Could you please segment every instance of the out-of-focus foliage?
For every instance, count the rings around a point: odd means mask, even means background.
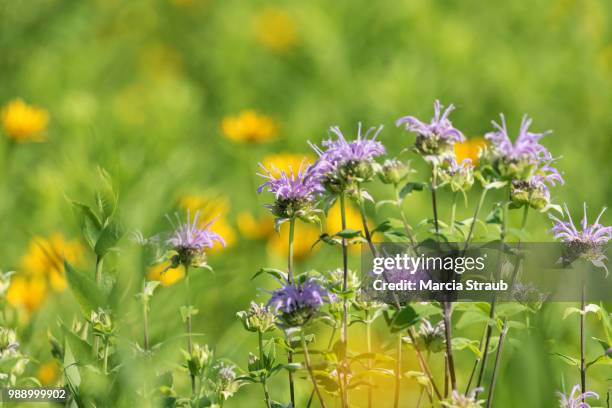
[[[63,381],[48,337],[60,337],[57,318],[69,327],[80,306],[66,286],[64,259],[94,277],[94,256],[82,236],[67,197],[93,203],[100,166],[111,173],[119,195],[118,211],[127,231],[141,230],[145,237],[170,228],[163,215],[187,209],[200,212],[228,242],[226,248],[215,247],[209,256],[216,273],[193,274],[192,287],[198,312],[193,325],[218,356],[244,363],[256,340],[243,335],[235,314],[255,299],[264,302],[263,281],[249,282],[258,265],[285,265],[287,226],[277,235],[256,191],[258,162],[283,168],[297,162],[294,155],[314,158],[305,141],[319,142],[330,125],[340,125],[347,135],[356,132],[357,124],[386,126],[379,137],[392,152],[399,152],[413,141],[392,122],[407,113],[429,118],[433,99],[458,105],[453,123],[472,139],[491,130],[490,120],[505,111],[513,134],[523,112],[534,117],[534,130],[554,129],[544,140],[558,160],[567,184],[553,191],[553,199],[576,208],[586,199],[595,209],[608,204],[612,196],[609,158],[612,147],[612,31],[612,3],[606,1],[540,0],[525,2],[376,1],[340,2],[172,0],[132,1],[0,0],[0,202],[1,270],[16,270],[5,298],[11,309],[2,322],[15,328],[21,352],[32,359],[23,369],[23,377],[34,376],[45,386]],[[575,350],[577,320],[558,321],[564,306],[549,305],[532,325],[537,329],[516,348],[509,348],[495,398],[501,406],[519,406],[525,400],[549,404],[563,375],[575,384],[575,373],[549,356],[550,350]],[[184,271],[180,268],[168,271],[150,304],[151,344],[170,340],[160,351],[159,369],[181,362],[183,343],[174,336],[183,329],[178,315]],[[151,265],[151,255],[126,238],[105,256],[105,268],[126,287],[137,287],[144,276],[159,277],[164,267]],[[312,245],[319,236],[318,228],[301,224],[297,232],[295,253],[299,269],[337,267],[337,251]],[[115,313],[123,319],[118,336],[141,338],[139,301],[124,295]],[[428,209],[425,195],[413,195],[407,213],[411,223]],[[548,221],[543,217],[530,218],[531,239],[547,239]],[[259,390],[246,386],[226,406],[241,406],[258,397]],[[127,389],[149,370],[135,363],[133,373],[122,379]],[[333,208],[323,230],[339,231],[337,209]],[[270,384],[272,394],[283,395],[287,386],[281,380]],[[418,398],[418,385],[406,381],[407,394]],[[371,193],[380,200],[392,192],[375,188]],[[392,386],[391,381],[380,386],[381,402]],[[349,210],[349,222],[360,223],[357,209]],[[469,364],[471,356],[458,354],[459,364]],[[468,210],[459,205],[457,218],[468,217]],[[448,211],[450,196],[441,197],[443,211]],[[298,395],[301,401],[308,397],[305,385]],[[128,361],[132,350],[117,350]],[[415,168],[423,173],[425,167],[415,159]],[[175,387],[189,387],[184,377]],[[372,223],[382,216],[371,210]],[[587,322],[598,330],[596,319]],[[358,252],[351,254],[355,266]]]

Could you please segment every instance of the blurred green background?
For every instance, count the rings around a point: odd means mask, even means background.
[[[80,232],[64,196],[91,202],[96,185],[98,166],[108,170],[119,188],[121,216],[129,230],[141,230],[146,237],[171,228],[163,216],[184,208],[203,209],[207,217],[220,216],[217,229],[229,240],[228,248],[214,251],[210,260],[216,274],[201,273],[195,278],[200,314],[194,326],[220,354],[245,367],[248,349],[257,339],[246,336],[234,314],[254,299],[266,300],[260,288],[274,285],[249,279],[259,266],[284,266],[284,241],[273,234],[263,204],[271,198],[255,194],[257,163],[299,161],[289,154],[313,156],[305,141],[320,142],[330,125],[339,125],[347,136],[355,134],[358,121],[367,126],[386,125],[380,138],[394,156],[414,140],[394,125],[396,118],[410,113],[428,120],[434,98],[458,106],[452,122],[469,137],[479,137],[491,129],[490,120],[505,112],[513,136],[524,112],[533,117],[535,131],[555,130],[543,140],[558,160],[567,184],[553,189],[553,199],[579,211],[582,201],[588,201],[592,216],[611,201],[612,187],[609,160],[612,149],[612,2],[600,0],[538,0],[527,2],[431,1],[393,1],[309,2],[161,0],[147,1],[0,0],[0,105],[4,107],[0,197],[1,269],[18,271],[19,288],[11,294],[23,347],[38,359],[29,370],[52,383],[56,382],[46,334],[47,327],[55,328],[56,315],[69,323],[77,310],[71,295],[63,296],[61,269],[54,272],[32,243],[40,241],[71,258],[82,269],[93,269],[93,259],[78,242]],[[577,374],[547,354],[553,350],[576,354],[577,318],[561,322],[562,305],[546,306],[536,333],[508,353],[496,394],[498,406],[552,406],[564,375],[566,386],[578,382]],[[178,317],[180,286],[168,281],[152,304],[152,334],[155,343],[178,335],[183,328]],[[154,274],[143,251],[126,237],[107,267],[120,281],[133,282]],[[332,268],[341,257],[332,249],[309,250],[318,232],[305,228],[297,233],[302,246],[299,268]],[[123,304],[123,334],[139,340],[141,331],[135,300]],[[413,196],[405,206],[413,223],[430,214],[426,197]],[[532,240],[550,240],[545,216],[532,216],[529,225]],[[243,406],[259,396],[259,387],[245,387],[227,406]],[[605,376],[593,370],[593,390],[606,394]],[[179,362],[178,339],[174,347],[166,347],[163,362]],[[21,133],[8,123],[12,101],[13,115],[26,122]],[[41,140],[34,144],[10,134],[28,134],[28,124]],[[285,399],[284,377],[273,383],[275,398]],[[39,111],[22,114],[14,102],[19,98]],[[392,193],[379,186],[371,190],[376,199],[386,199]],[[406,395],[418,396],[416,384],[406,381]],[[426,178],[425,166],[412,156],[419,171],[415,178]],[[466,377],[471,355],[459,356]],[[384,218],[370,208],[372,220]],[[473,210],[460,209],[465,218]],[[310,387],[301,387],[302,398]]]

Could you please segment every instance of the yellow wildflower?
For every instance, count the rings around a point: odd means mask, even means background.
[[[198,195],[193,194],[182,196],[179,200],[179,207],[190,211],[193,215],[196,211],[200,211],[200,225],[202,226],[214,220],[215,220],[210,229],[220,235],[224,239],[227,248],[233,246],[236,240],[236,234],[234,229],[230,224],[227,219],[230,209],[229,199],[224,196],[214,196],[210,194],[206,194]],[[211,251],[214,252],[225,248],[220,243],[215,241],[214,245]]]
[[[300,169],[300,165],[307,165],[313,163],[313,159],[312,156],[293,153],[279,153],[265,156],[262,161],[262,165],[271,171],[272,175],[278,176],[276,169],[277,170],[282,170],[287,171],[291,168],[294,172]]]
[[[167,269],[170,265],[170,261],[166,261],[155,265],[149,268],[148,273],[148,279],[157,281],[161,281],[162,286],[168,286],[172,285],[183,278],[185,274],[184,268],[182,265],[176,268]]]
[[[260,114],[253,110],[244,110],[235,116],[228,116],[223,119],[221,123],[221,128],[225,137],[236,142],[265,142],[276,136],[278,126],[272,118]]]
[[[21,261],[21,269],[27,274],[35,276],[47,276],[52,288],[57,291],[63,291],[67,285],[64,274],[64,258],[73,264],[78,264],[83,257],[84,250],[81,244],[76,240],[67,240],[60,234],[54,234],[47,238],[38,236],[33,238],[30,243],[26,252]]]
[[[0,115],[3,129],[9,138],[19,143],[34,141],[43,141],[44,137],[43,132],[46,130],[49,118],[47,110],[26,104],[22,99],[18,98],[9,102],[2,110]]]
[[[24,308],[27,312],[31,313],[38,309],[47,297],[47,285],[43,277],[39,276],[25,276],[21,274],[12,277],[10,286],[8,290],[6,299],[13,307]]]
[[[334,234],[342,230],[341,215],[339,200],[329,209],[326,219],[325,227],[328,234]],[[346,228],[349,229],[362,230],[362,222],[359,210],[352,206],[347,204],[345,213],[346,215]]]
[[[43,364],[41,364],[36,373],[36,377],[40,382],[44,386],[50,386],[55,384],[58,378],[59,374],[59,369],[58,364],[54,359]]]
[[[257,240],[266,239],[274,235],[274,221],[271,215],[267,215],[257,220],[250,212],[244,211],[237,215],[237,224],[240,234],[248,239]]]
[[[319,229],[312,224],[307,224],[299,221],[295,223],[294,242],[294,260],[299,261],[304,260],[317,250],[319,246],[312,247],[319,237],[320,233]],[[287,257],[288,253],[289,223],[281,224],[280,234],[276,233],[271,236],[268,242],[267,247],[268,251],[280,257]]]
[[[473,164],[477,166],[479,162],[479,156],[480,152],[483,148],[487,146],[487,142],[484,138],[480,137],[471,138],[462,143],[456,143],[454,146],[454,150],[456,158],[459,163],[465,159],[471,159]]]
[[[296,27],[294,20],[285,10],[274,8],[266,8],[256,15],[254,19],[254,29],[256,38],[260,44],[276,52],[286,52],[292,48],[297,42]]]

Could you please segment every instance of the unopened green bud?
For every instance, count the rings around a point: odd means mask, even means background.
[[[262,304],[258,304],[254,302],[251,302],[249,309],[237,313],[237,317],[240,318],[245,329],[252,332],[259,332],[264,333],[273,330],[275,325],[275,317],[271,310]]]
[[[410,166],[396,159],[387,159],[383,164],[380,171],[379,176],[382,182],[386,184],[390,184],[397,185],[403,181],[408,175],[411,171]]]

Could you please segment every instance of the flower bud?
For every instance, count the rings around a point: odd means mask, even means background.
[[[473,170],[474,168],[470,159],[464,159],[461,163],[457,163],[454,157],[444,159],[438,168],[438,176],[442,184],[448,184],[453,192],[466,191],[470,189],[474,182],[474,174]]]
[[[548,205],[550,200],[550,194],[548,189],[545,184],[532,177],[529,181],[516,180],[512,182],[511,191],[512,208],[518,208],[527,205],[536,210],[540,210]]]
[[[94,335],[103,336],[108,336],[112,334],[114,328],[110,313],[100,308],[96,311],[92,311],[91,315],[89,320],[92,326]]]
[[[237,313],[237,315],[241,320],[244,327],[247,331],[264,333],[274,329],[275,321],[275,316],[270,309],[262,304],[258,304],[254,302],[251,302],[249,309]]]
[[[191,354],[183,353],[186,359],[187,367],[191,375],[198,377],[202,374],[204,369],[208,366],[212,359],[212,353],[209,348],[208,345],[204,345],[203,347],[196,343],[193,346]]]
[[[382,182],[386,184],[390,184],[397,185],[403,181],[408,175],[411,171],[410,166],[396,159],[387,159],[383,164],[379,176]]]
[[[419,330],[415,339],[415,347],[422,351],[427,351],[435,353],[445,349],[445,340],[443,324],[442,321],[435,325],[432,325],[427,319],[423,319]]]
[[[15,331],[11,329],[3,327],[0,327],[0,357],[3,357],[17,353],[19,347],[19,343],[17,341]]]

